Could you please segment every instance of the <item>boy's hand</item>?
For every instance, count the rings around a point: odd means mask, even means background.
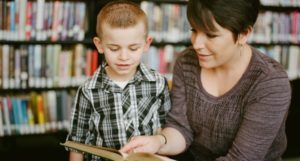
[[[120,151],[125,153],[136,152],[142,152],[153,153],[157,153],[160,148],[164,143],[164,138],[160,138],[163,136],[157,135],[153,136],[138,136],[132,137],[130,141],[124,147],[120,149]]]

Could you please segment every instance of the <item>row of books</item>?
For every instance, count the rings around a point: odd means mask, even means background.
[[[99,54],[96,50],[88,48],[81,44],[74,45],[76,46],[48,45],[23,45],[19,46],[7,45],[0,45],[0,89],[14,89],[37,88],[43,88],[64,87],[77,86],[87,79],[87,77],[91,76],[98,66],[98,58]]]
[[[250,42],[261,43],[276,43],[280,42],[287,43],[300,43],[300,12],[283,13],[279,13],[271,12],[267,11],[267,12],[260,13],[257,21],[254,27],[254,31],[250,39]]]
[[[260,0],[261,4],[268,6],[281,6],[286,7],[288,6],[291,7],[289,6],[294,7],[299,7],[300,5],[300,0]]]
[[[45,133],[47,132],[68,129],[70,124],[71,108],[72,100],[75,94],[75,91],[47,91],[49,92],[37,93],[33,92],[29,94],[25,95],[11,96],[0,96],[0,136],[27,134]]]
[[[260,50],[277,61],[281,63],[286,70],[288,74],[290,80],[292,80],[300,78],[300,47],[298,46],[284,46],[274,45],[276,46],[268,47],[262,46],[257,48]]]
[[[168,80],[171,80],[172,78],[173,67],[177,57],[181,51],[182,52],[186,47],[184,46],[179,46],[167,45],[163,47],[157,47],[151,46],[148,52],[144,54],[142,58],[142,62],[148,66],[148,67],[153,69],[159,72],[165,76]]]
[[[73,1],[52,1],[38,0],[34,1],[24,0],[10,0],[8,1],[0,1],[0,40],[10,40],[14,41],[21,40],[49,40],[53,41],[64,40],[84,40],[85,32],[87,28],[86,16],[86,6],[85,2]]]
[[[184,46],[177,46],[165,45],[167,46],[157,48],[152,46],[149,50],[148,53],[144,54],[143,58],[143,62],[149,67],[158,71],[166,76],[168,80],[172,80],[172,75],[174,64],[178,56],[186,47]],[[290,80],[298,79],[300,76],[300,47],[295,45],[287,46],[277,45],[273,45],[275,46],[258,46],[257,48],[270,57],[282,64],[282,65],[286,70],[288,74]]]
[[[75,47],[67,48],[60,45],[32,45],[15,47],[11,45],[0,45],[0,89],[15,89],[38,88],[45,88],[78,86],[94,73],[98,66],[98,54],[96,50],[89,49],[78,43]],[[148,52],[143,55],[142,62],[151,68],[158,71],[166,76],[170,81],[172,78],[173,67],[179,53],[186,47],[184,46],[165,45],[167,46],[159,47],[151,46]],[[276,45],[272,47],[261,47],[268,55],[284,65],[289,73],[293,73],[290,69],[293,61],[300,62],[300,60],[293,57],[299,55],[299,47],[295,46],[282,46]],[[298,77],[293,74],[289,74],[291,79],[294,79]]]
[[[148,17],[149,25],[149,31],[150,35],[154,37],[154,39],[158,42],[162,41],[173,42],[181,42],[189,40],[190,36],[190,28],[186,16],[187,5],[174,4],[162,3],[158,4],[153,2],[148,1],[144,1],[142,2],[141,3],[141,8],[144,10]]]
[[[38,0],[34,1],[22,0],[14,0],[10,1],[0,1],[1,12],[0,13],[0,40],[49,40],[53,41],[62,40],[83,40],[88,23],[87,22],[86,5],[84,2],[72,1],[52,1]],[[157,3],[149,1],[142,1],[141,6],[148,16],[149,22],[149,33],[154,37],[157,42],[163,41],[172,42],[179,42],[188,41],[190,37],[190,28],[186,16],[186,5],[179,4]],[[298,30],[300,21],[299,12],[293,12],[289,14],[283,13],[278,13],[266,12],[260,14],[259,18],[256,24],[255,30],[252,41],[257,42],[269,43],[272,42],[300,42],[300,35]],[[272,2],[275,0],[267,1],[268,2]],[[291,2],[295,3],[298,1],[293,1]]]
[[[147,1],[143,1],[141,4],[142,9],[145,11],[148,16],[149,22],[149,31],[150,35],[154,37],[157,42],[165,41],[170,42],[184,42],[189,41],[190,37],[190,27],[186,17],[186,12],[187,6],[179,4],[157,3]],[[254,30],[250,42],[261,43],[268,43],[275,42],[273,43],[283,42],[300,43],[300,12],[282,13],[267,11],[265,12],[261,12],[255,25]]]

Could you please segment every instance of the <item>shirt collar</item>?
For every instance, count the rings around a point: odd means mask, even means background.
[[[94,74],[90,79],[86,85],[87,88],[89,89],[102,88],[106,88],[110,86],[112,86],[112,82],[108,76],[107,75],[104,67],[108,65],[106,63],[102,63],[100,67],[96,70]],[[145,64],[141,63],[137,68],[137,71],[133,78],[129,83],[135,82],[135,83],[139,82],[144,81],[152,82],[156,80],[155,78],[155,74],[153,70],[147,68]]]

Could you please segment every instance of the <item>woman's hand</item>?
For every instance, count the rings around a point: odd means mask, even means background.
[[[163,136],[159,135],[156,135],[152,136],[138,136],[132,137],[130,141],[124,147],[120,149],[120,151],[125,153],[136,152],[142,152],[153,153],[157,153],[160,148],[165,142]]]

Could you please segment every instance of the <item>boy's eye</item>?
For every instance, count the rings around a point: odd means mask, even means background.
[[[191,28],[190,31],[195,33],[197,31],[193,28]]]
[[[131,51],[136,51],[140,48],[130,48]]]
[[[118,48],[109,48],[111,51],[115,52],[119,50]]]

